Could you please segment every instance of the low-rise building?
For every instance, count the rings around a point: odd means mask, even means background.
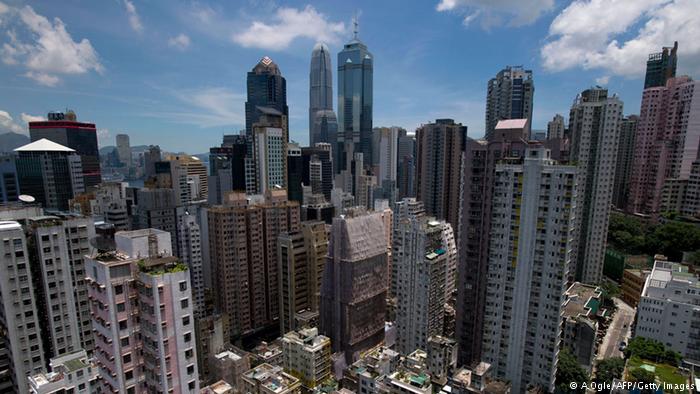
[[[263,341],[250,352],[251,358],[251,365],[256,366],[265,363],[276,366],[283,366],[283,353],[282,348],[279,343],[274,342],[270,343]]]
[[[428,357],[427,368],[433,381],[438,384],[442,385],[446,384],[447,380],[456,369],[457,361],[457,343],[452,339],[440,336],[429,337],[427,353]]]
[[[220,380],[210,385],[205,387],[201,389],[201,394],[234,394],[235,392],[234,387],[228,383],[222,380]]]
[[[566,300],[563,309],[563,315],[562,340],[561,344],[562,348],[569,348],[578,361],[580,365],[587,369],[591,368],[595,353],[595,343],[598,326],[595,317],[600,306],[602,290],[598,287],[575,282],[569,288],[566,293]]]
[[[312,390],[331,376],[331,346],[329,338],[319,334],[317,328],[309,328],[296,331],[291,331],[284,335],[282,342],[284,361],[284,369],[289,373],[299,378],[303,387],[308,390]]]
[[[636,331],[635,335],[655,340],[661,342],[664,346],[680,353],[687,362],[694,364],[700,363],[700,284],[696,275],[690,272],[687,266],[667,261],[657,260],[645,283],[637,311]]]
[[[629,305],[636,308],[639,303],[646,279],[651,271],[642,269],[624,269],[621,287],[621,299]]]
[[[241,376],[250,369],[250,360],[249,356],[246,352],[236,349],[230,349],[215,355],[210,363],[211,369],[211,376],[214,380],[223,381],[231,385],[236,391],[240,392],[243,387]]]
[[[450,378],[447,384],[441,389],[440,394],[469,394],[476,393],[499,394],[508,394],[512,391],[510,383],[497,379],[492,378],[490,374],[491,365],[485,362],[481,362],[471,369],[467,368],[461,368],[454,373]]]
[[[379,346],[372,349],[359,359],[343,371],[343,376],[341,386],[358,393],[371,394],[380,392],[384,387],[384,378],[393,372],[397,369],[401,360],[399,353],[393,350],[382,346]]]
[[[400,370],[392,373],[388,376],[385,382],[389,393],[400,394],[410,393],[417,394],[428,394],[432,393],[432,388],[430,375],[424,372],[422,373],[418,373],[408,370]]]
[[[254,394],[300,394],[301,384],[299,380],[293,376],[284,372],[281,367],[264,363],[246,372],[242,377],[243,387],[243,392]]]
[[[29,392],[32,394],[60,394],[64,393],[83,394],[87,394],[95,392],[95,383],[97,379],[97,370],[92,360],[88,358],[86,350],[81,350],[54,358],[50,360],[51,372],[46,373],[42,373],[28,377],[29,385]]]

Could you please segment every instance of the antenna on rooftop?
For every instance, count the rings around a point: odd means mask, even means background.
[[[358,39],[359,27],[359,16],[357,11],[355,11],[355,13],[353,17],[353,37],[356,41]]]

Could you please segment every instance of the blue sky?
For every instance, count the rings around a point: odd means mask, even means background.
[[[351,36],[352,14],[359,13],[360,37],[374,54],[374,126],[398,125],[411,129],[439,117],[449,117],[468,125],[470,137],[483,136],[486,81],[507,65],[522,65],[533,70],[535,79],[534,128],[544,128],[555,113],[567,114],[576,93],[599,82],[621,96],[627,113],[638,113],[646,54],[679,40],[679,73],[700,78],[700,0],[539,0],[293,1],[242,0],[236,1],[128,0],[78,1],[30,1],[0,0],[0,131],[26,132],[26,121],[45,116],[49,110],[74,109],[81,120],[97,123],[101,145],[113,145],[116,133],[129,133],[132,144],[158,144],[166,150],[200,153],[220,143],[222,135],[244,129],[245,76],[264,54],[273,58],[287,80],[291,138],[303,144],[308,143],[308,72],[311,50],[317,38],[325,41],[336,54]]]

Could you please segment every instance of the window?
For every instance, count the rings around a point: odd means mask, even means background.
[[[187,289],[187,283],[186,281],[183,281],[179,282],[179,287],[180,291],[186,291]]]
[[[189,365],[187,368],[187,374],[190,375],[194,373],[194,365]]]
[[[181,308],[187,308],[189,305],[188,299],[186,298],[181,300]]]
[[[182,320],[182,324],[186,326],[187,325],[189,325],[190,321],[190,317],[188,316],[184,316]]]
[[[117,311],[120,312],[124,312],[126,308],[125,307],[125,303],[123,302],[117,304]]]
[[[123,293],[123,285],[116,285],[114,288],[114,293],[118,295]]]
[[[123,356],[123,363],[126,364],[127,364],[131,362],[131,355],[130,353]]]
[[[186,342],[190,342],[191,340],[191,333],[187,332],[189,333],[184,334],[184,341]]]

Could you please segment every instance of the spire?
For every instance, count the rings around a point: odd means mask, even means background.
[[[359,19],[357,11],[356,11],[354,16],[353,17],[353,39],[356,40],[358,39],[359,27]]]

